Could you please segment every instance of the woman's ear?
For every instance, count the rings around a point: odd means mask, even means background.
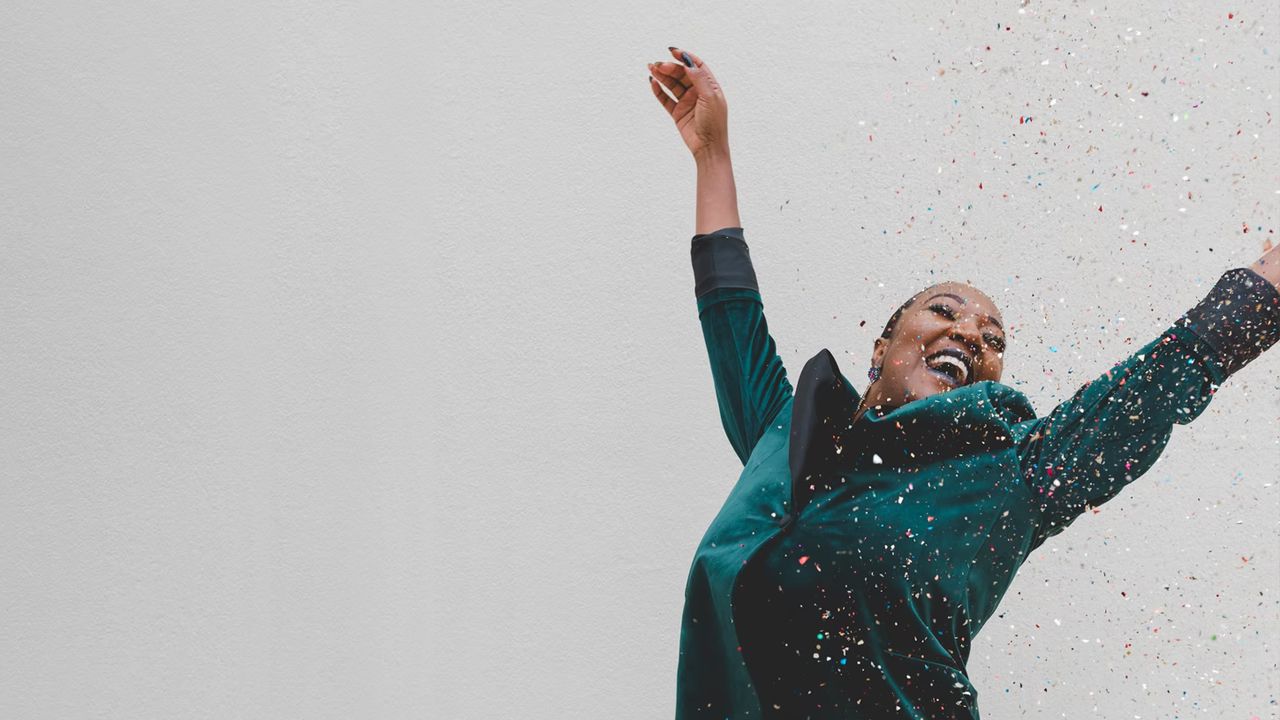
[[[874,342],[874,346],[872,358],[872,367],[883,367],[884,356],[887,350],[888,344],[888,340],[882,337],[877,337]]]

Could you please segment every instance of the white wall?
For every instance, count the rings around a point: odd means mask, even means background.
[[[1005,382],[1026,392],[1041,413],[1174,321],[1227,269],[1251,263],[1277,235],[1277,4],[994,2],[851,5],[516,3],[275,3],[10,3],[0,10],[0,469],[0,716],[17,718],[392,717],[647,718],[671,716],[684,582],[694,547],[741,468],[721,430],[692,293],[693,167],[669,119],[648,91],[645,64],[679,44],[703,55],[725,86],[743,219],[773,331],[791,374],[826,346],[851,378],[864,377],[873,337],[903,298],[939,277],[969,280],[995,297],[1012,329]],[[1235,375],[1143,479],[1038,551],[975,644],[970,668],[986,717],[1274,717],[1278,692],[1280,350]]]

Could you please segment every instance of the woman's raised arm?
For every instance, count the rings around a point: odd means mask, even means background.
[[[1088,383],[1048,415],[1013,426],[1023,477],[1030,489],[1040,525],[1029,551],[1068,527],[1089,506],[1097,506],[1109,500],[1149,469],[1167,444],[1175,424],[1188,424],[1206,408],[1218,386],[1280,339],[1280,248],[1275,248],[1249,267],[1227,270],[1207,295],[1158,337],[1096,379]]]
[[[764,317],[762,300],[740,222],[727,134],[727,104],[718,82],[705,63],[693,53],[672,47],[669,51],[682,61],[649,64],[651,89],[673,119],[697,166],[697,185],[695,231],[691,247],[698,315],[708,353],[722,424],[733,449],[745,466],[766,427],[794,393]]]

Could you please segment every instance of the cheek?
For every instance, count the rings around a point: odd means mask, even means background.
[[[905,386],[919,381],[921,374],[927,370],[918,347],[902,346],[886,354],[885,361],[884,374],[890,378],[894,385]]]
[[[982,374],[988,379],[999,382],[1003,373],[1003,365],[1002,361],[998,360],[996,362],[988,363],[983,369]]]
[[[885,357],[885,362],[886,366],[898,368],[905,368],[915,364],[921,356],[917,345],[915,346],[907,342],[900,341],[887,350]]]

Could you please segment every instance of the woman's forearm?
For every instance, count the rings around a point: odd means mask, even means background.
[[[728,148],[705,151],[696,157],[697,177],[695,234],[709,233],[725,227],[741,227],[737,203],[736,188]]]
[[[1280,245],[1277,245],[1268,251],[1250,266],[1249,269],[1257,273],[1273,285],[1280,289]]]

